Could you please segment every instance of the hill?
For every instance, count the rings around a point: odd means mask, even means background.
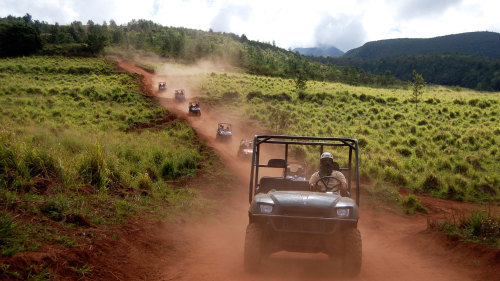
[[[414,68],[417,72],[422,74],[426,82],[436,84],[461,87],[486,91],[500,91],[500,59],[477,56],[454,54],[425,54],[423,55],[405,55],[373,59],[351,58],[314,58],[323,63],[330,63],[340,66],[344,66],[357,67],[372,74],[393,76],[404,81],[408,81],[412,79],[411,75]]]
[[[0,57],[9,57],[35,54],[73,56],[97,56],[108,53],[130,58],[139,54],[148,55],[152,54],[178,62],[191,63],[202,59],[226,63],[251,74],[290,78],[296,77],[300,74],[308,79],[316,80],[337,81],[353,84],[375,85],[402,84],[395,79],[386,79],[386,77],[377,77],[356,68],[327,65],[312,61],[307,57],[275,46],[271,44],[250,40],[244,35],[197,30],[180,27],[166,27],[147,20],[133,20],[123,25],[118,25],[113,21],[100,25],[88,20],[87,24],[75,21],[68,25],[50,24],[33,19],[28,14],[23,17],[12,17],[0,18],[0,39],[5,38],[10,40],[1,40]],[[29,42],[37,42],[37,48],[24,48]]]
[[[469,55],[482,56],[494,58],[500,58],[500,34],[493,32],[470,32],[443,36],[426,39],[415,38],[391,39],[369,42],[358,48],[353,49],[345,53],[343,57],[352,58],[360,58],[369,59],[382,58],[403,55],[411,55],[435,53],[455,53]]]
[[[293,49],[293,52],[297,52],[303,55],[308,56],[314,56],[319,57],[317,56],[332,57],[339,57],[344,55],[344,52],[333,46],[329,47],[327,47],[321,48],[322,47],[302,48],[297,48]]]

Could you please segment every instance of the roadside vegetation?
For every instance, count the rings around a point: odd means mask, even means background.
[[[39,249],[43,244],[52,244],[64,247],[82,247],[96,238],[101,230],[116,224],[121,224],[138,215],[155,218],[166,218],[173,214],[195,212],[205,208],[205,203],[196,190],[183,183],[184,188],[178,188],[176,182],[189,180],[203,165],[211,165],[215,156],[203,143],[198,141],[196,134],[185,122],[179,121],[140,92],[140,82],[137,76],[117,71],[114,64],[103,59],[50,57],[24,57],[26,58],[0,59],[0,256],[10,256],[23,251]],[[1,267],[9,267],[0,262]]]
[[[411,88],[389,89],[373,88],[326,82],[308,81],[305,89],[298,90],[294,80],[249,75],[245,74],[211,73],[198,89],[206,96],[206,103],[238,109],[249,118],[259,121],[279,133],[295,135],[328,136],[343,136],[357,138],[361,149],[361,177],[397,188],[407,188],[415,192],[448,199],[481,203],[490,202],[500,203],[499,189],[500,185],[500,155],[498,147],[500,140],[500,94],[488,93],[436,86],[427,86],[419,96],[417,108]],[[313,170],[318,162],[310,158],[310,166]]]
[[[430,220],[427,226],[431,229],[441,231],[453,238],[457,238],[466,241],[486,244],[500,249],[500,216],[493,214],[489,211],[478,211],[480,210],[467,214],[461,214],[449,217],[445,219],[437,220]]]

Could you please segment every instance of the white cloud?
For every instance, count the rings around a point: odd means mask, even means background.
[[[113,19],[119,24],[125,24],[133,19],[147,19],[166,26],[177,26],[205,30],[211,28],[218,31],[246,34],[249,39],[265,42],[275,41],[277,45],[284,48],[292,47],[309,47],[318,44],[332,44],[344,50],[357,47],[368,41],[402,37],[431,37],[456,33],[486,30],[500,32],[500,18],[497,13],[500,9],[500,2],[495,0],[355,0],[348,1],[340,0],[277,1],[261,0],[143,0],[139,1],[127,0],[1,0],[0,5],[0,18],[9,15],[22,16],[28,13],[35,19],[46,21],[50,23],[68,24],[75,20],[85,23],[89,20],[99,23]]]

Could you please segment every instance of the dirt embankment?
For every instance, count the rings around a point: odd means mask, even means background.
[[[238,177],[230,193],[219,201],[216,213],[209,218],[194,218],[184,223],[160,223],[156,225],[136,225],[137,231],[129,231],[116,246],[104,251],[99,260],[103,265],[96,268],[93,277],[104,280],[109,278],[117,280],[338,280],[336,270],[325,255],[277,253],[265,261],[260,272],[256,274],[246,274],[243,269],[243,245],[247,221],[249,163],[238,160],[235,156],[239,140],[259,132],[259,128],[251,128],[246,120],[239,119],[238,115],[205,110],[202,105],[202,117],[187,117],[187,103],[178,104],[173,101],[173,89],[184,88],[188,94],[188,98],[197,96],[193,88],[189,88],[184,75],[178,76],[173,73],[159,78],[137,67],[133,63],[119,62],[119,66],[124,70],[140,74],[149,92],[157,97],[161,105],[190,123],[207,143],[218,151],[226,164],[226,168]],[[500,251],[449,240],[441,234],[426,230],[426,215],[402,216],[389,210],[373,205],[368,206],[362,202],[360,208],[361,215],[359,226],[363,242],[363,259],[362,272],[355,280],[498,280],[500,276]],[[232,144],[222,144],[215,141],[216,122],[231,122],[234,127]],[[425,203],[435,212],[441,212],[460,207],[457,203],[447,203],[429,198]],[[167,80],[168,91],[158,93],[154,84],[161,80]]]

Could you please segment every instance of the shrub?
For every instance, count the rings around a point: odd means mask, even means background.
[[[424,126],[428,124],[427,120],[421,120],[419,121],[418,121],[417,125],[422,126]]]
[[[176,154],[172,154],[166,157],[161,167],[161,177],[167,180],[179,178],[179,177],[193,174],[195,170],[199,168],[200,155],[196,151],[192,150],[180,150]]]
[[[443,220],[429,220],[428,223],[429,228],[435,230],[445,232],[447,235],[460,237],[465,240],[484,243],[496,247],[500,247],[500,217],[494,215],[489,212],[481,211],[477,210],[468,215],[463,214],[458,216],[449,217]]]
[[[465,162],[457,162],[459,163],[455,163],[454,172],[458,174],[466,174],[468,170],[469,165]]]
[[[259,91],[252,91],[247,94],[247,100],[251,100],[255,98],[260,98],[264,95]]]
[[[397,114],[394,114],[393,118],[396,120],[398,120],[404,117],[404,115],[400,113],[395,113]]]
[[[22,243],[24,236],[21,231],[20,226],[16,223],[12,217],[9,212],[0,211],[0,255],[13,255],[20,251],[24,249],[23,243]]]
[[[365,139],[367,138],[361,137],[359,138],[358,139],[358,143],[359,147],[364,148],[368,145],[368,141]]]
[[[428,213],[427,209],[423,206],[419,199],[412,194],[409,194],[409,195],[403,198],[402,197],[401,203],[400,203],[402,207],[406,214],[410,214],[421,213],[427,214]]]
[[[407,142],[409,146],[412,146],[413,147],[417,145],[418,143],[418,142],[416,138],[409,138]]]
[[[405,186],[408,182],[407,178],[401,172],[401,170],[398,170],[393,167],[387,165],[384,169],[384,180],[396,184],[396,185]]]
[[[239,97],[239,93],[236,91],[226,91],[228,92],[224,92],[222,96],[222,99],[231,101],[232,100],[237,99]],[[248,99],[248,94],[247,97]]]
[[[79,171],[85,183],[89,184],[94,187],[100,189],[110,187],[112,183],[117,183],[118,174],[114,171],[106,161],[102,146],[96,142],[87,154],[80,166]]]
[[[64,218],[65,212],[68,208],[68,202],[61,196],[54,198],[49,198],[41,205],[40,210],[43,213],[51,219],[57,221],[62,221]]]
[[[422,185],[423,189],[427,191],[436,190],[437,190],[441,187],[441,183],[438,177],[432,173],[427,176]]]
[[[411,149],[410,149],[406,147],[400,147],[396,148],[396,151],[403,156],[408,157],[412,155],[412,153]]]
[[[10,185],[14,180],[17,176],[18,172],[18,163],[14,152],[11,147],[7,146],[0,142],[0,186],[3,184]]]
[[[62,171],[55,159],[44,150],[40,151],[33,149],[26,152],[24,159],[26,165],[29,171],[29,175],[32,177],[55,178],[60,179],[61,177]]]
[[[138,187],[141,189],[147,190],[151,190],[152,185],[153,183],[151,177],[150,177],[148,172],[146,172],[140,174],[138,180]]]

